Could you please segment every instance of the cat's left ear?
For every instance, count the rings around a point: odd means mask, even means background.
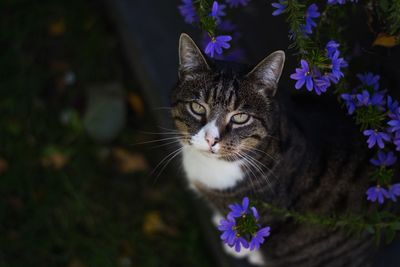
[[[186,34],[182,33],[180,37],[179,44],[179,77],[182,79],[193,79],[196,74],[202,71],[210,70],[210,68],[207,62],[202,53],[191,38]]]
[[[283,50],[279,50],[274,52],[264,59],[251,71],[246,75],[249,80],[253,83],[261,90],[265,93],[269,95],[274,96],[276,92],[278,85],[279,80],[284,66],[285,58],[285,54]]]

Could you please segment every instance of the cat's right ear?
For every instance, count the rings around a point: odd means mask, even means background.
[[[211,70],[206,60],[200,50],[189,36],[188,34],[182,33],[179,40],[179,79],[193,79],[196,73],[200,71],[204,71]]]

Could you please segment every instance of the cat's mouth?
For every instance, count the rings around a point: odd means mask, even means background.
[[[197,151],[203,155],[208,157],[215,158],[219,158],[220,156],[218,150],[219,147],[208,147],[204,146],[204,147],[197,144],[189,140],[189,146],[190,146]]]
[[[219,157],[219,153],[217,151],[210,149],[204,149],[194,148],[202,154],[206,156],[214,158],[218,158]]]

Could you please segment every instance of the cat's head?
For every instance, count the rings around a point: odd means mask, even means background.
[[[277,51],[269,55],[248,73],[240,74],[226,68],[217,68],[208,63],[199,49],[188,35],[182,33],[179,44],[179,81],[173,93],[172,100],[172,116],[178,130],[182,135],[182,145],[191,146],[206,155],[230,161],[238,160],[244,154],[259,146],[274,135],[277,125],[278,111],[276,102],[274,98],[285,60],[285,55],[283,51]]]

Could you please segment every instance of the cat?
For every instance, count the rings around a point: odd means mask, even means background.
[[[226,214],[228,204],[239,203],[246,196],[293,211],[323,215],[351,213],[360,213],[370,208],[364,193],[369,186],[369,177],[373,170],[367,162],[372,155],[366,148],[364,141],[351,120],[329,96],[316,98],[300,95],[290,96],[277,86],[284,67],[285,55],[284,51],[276,51],[268,56],[252,69],[244,65],[207,60],[191,38],[182,33],[179,43],[179,80],[172,93],[172,103],[171,114],[180,137],[182,148],[182,164],[189,186],[209,203],[218,214]],[[261,221],[271,227],[271,234],[259,253],[245,253],[254,264],[271,267],[285,266],[310,267],[370,267],[375,250],[372,242],[372,236],[366,234],[356,238],[339,229],[329,229],[313,225],[295,223],[292,219],[281,220],[267,214]]]

